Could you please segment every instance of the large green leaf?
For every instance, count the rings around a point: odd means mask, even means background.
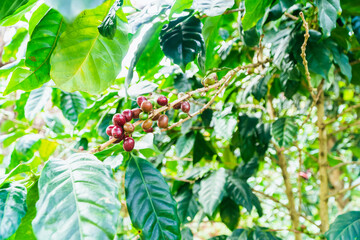
[[[35,89],[41,86],[45,83],[50,80],[50,57],[57,43],[59,37],[64,28],[63,19],[61,15],[56,11],[51,9],[47,13],[41,20],[34,29],[27,47],[25,65],[30,69],[19,68],[14,72],[4,93],[7,94],[15,90],[21,89],[22,90],[27,91]]]
[[[176,148],[176,155],[181,158],[186,156],[186,155],[190,153],[193,148],[195,140],[195,136],[193,133],[189,133],[185,135],[183,135],[177,140],[175,150]]]
[[[229,196],[236,204],[244,206],[250,214],[253,205],[252,202],[252,194],[253,194],[250,187],[245,180],[233,176],[229,176],[227,180],[226,190]]]
[[[0,11],[3,11],[3,15],[1,20],[0,18],[0,26],[9,26],[13,25],[19,21],[25,14],[26,12],[30,11],[38,0],[14,0],[16,1],[9,0],[2,0],[2,4],[3,2],[5,4],[1,6],[1,10]],[[5,14],[9,13],[13,12],[5,17],[4,18]],[[15,9],[15,11],[11,11]],[[10,4],[11,6],[8,5]],[[1,14],[0,17],[1,18]]]
[[[29,120],[33,120],[37,113],[38,114],[42,110],[48,101],[50,99],[52,90],[50,87],[44,86],[43,87],[36,89],[32,91],[31,92],[25,106],[25,117]]]
[[[240,218],[240,211],[238,206],[231,198],[227,197],[225,198],[224,198],[220,205],[220,214],[222,222],[231,230],[234,230],[238,225]]]
[[[66,118],[73,124],[75,124],[78,120],[78,115],[83,112],[86,108],[86,101],[79,92],[77,92],[71,93],[62,91],[61,94],[61,98],[60,107],[65,117]]]
[[[106,0],[64,0],[45,0],[46,5],[47,4],[51,7],[57,10],[66,18],[71,21],[72,20],[77,16],[84,10],[87,9],[91,9],[96,7],[103,3]]]
[[[202,205],[204,209],[204,213],[205,213],[210,216],[212,216],[218,206],[221,202],[226,193],[225,189],[226,181],[227,174],[224,168],[220,168],[220,169],[215,172],[214,172],[208,177],[202,180],[200,184],[199,199],[200,204]]]
[[[110,6],[110,0],[94,10],[86,10],[79,15],[71,25],[69,25],[61,36],[55,49],[50,61],[51,65],[51,77],[58,86],[65,91],[71,92],[80,90],[95,94],[99,93],[109,87],[116,78],[121,69],[121,63],[128,47],[128,40],[127,33],[124,27],[125,22],[119,22],[115,36],[113,40],[107,39],[100,34],[97,28],[100,22],[105,18]]]
[[[216,38],[219,37],[219,29],[221,25],[221,16],[216,16],[218,17],[209,17],[205,20],[203,29],[202,31],[205,43],[205,70],[216,67],[220,59],[218,55],[216,55],[216,47],[217,45]]]
[[[340,0],[315,0],[315,3],[318,8],[319,12],[319,18],[320,26],[322,29],[325,36],[330,36],[331,32],[336,26],[337,15],[341,13]]]
[[[25,187],[21,185],[11,184],[1,189],[0,190],[0,239],[6,239],[10,237],[16,230],[20,224],[21,220],[25,215],[27,210],[26,203],[26,194],[27,192]]]
[[[290,117],[284,117],[276,120],[272,125],[272,134],[275,140],[280,147],[284,146],[287,147],[291,146],[294,141],[296,140],[296,136],[298,131],[298,128],[294,118]]]
[[[144,239],[160,239],[165,240],[176,239],[180,239],[180,221],[179,221],[176,209],[176,203],[171,194],[168,186],[160,172],[156,169],[146,160],[136,157],[132,157],[128,164],[125,176],[125,186],[126,200],[130,217],[134,226],[142,231],[141,234]]]
[[[360,211],[351,211],[344,214],[338,216],[335,220],[330,226],[328,231],[327,231],[325,235],[328,240],[342,240],[355,239],[359,238],[360,234]]]
[[[182,189],[180,193],[176,196],[177,204],[178,202],[177,209],[178,213],[181,223],[184,224],[191,222],[197,213],[199,207],[195,196],[193,192],[188,188],[184,188],[186,189]]]
[[[242,19],[242,24],[244,31],[246,31],[255,26],[258,21],[259,20],[264,16],[265,12],[265,10],[269,7],[272,2],[271,0],[245,0],[245,11],[246,11],[244,16]]]
[[[175,64],[179,65],[182,69],[184,71],[187,64],[195,59],[198,54],[203,47],[204,43],[204,40],[201,34],[201,30],[202,26],[201,22],[198,18],[191,16],[183,16],[169,22],[169,24],[165,25],[161,31],[160,36],[160,41],[161,47],[164,53],[168,58],[172,59]]]
[[[88,154],[75,154],[70,156],[67,160],[57,159],[51,159],[47,163],[42,171],[38,184],[39,190],[39,200],[36,205],[37,213],[35,218],[32,223],[33,229],[35,234],[38,239],[48,238],[50,236],[55,239],[84,239],[88,238],[103,239],[113,239],[116,232],[116,225],[120,210],[120,203],[118,199],[118,188],[116,183],[112,176],[112,170],[106,165],[105,165],[92,155]]]
[[[192,233],[190,228],[186,227],[187,228],[183,228],[181,231],[181,234],[182,240],[193,240],[193,233]]]
[[[209,16],[216,16],[220,15],[224,13],[226,9],[231,8],[234,4],[234,0],[193,0],[193,4],[192,8],[196,8],[195,9],[204,13]]]
[[[2,2],[0,5],[0,20],[1,20],[8,16],[12,14],[20,7],[28,2],[28,0],[2,0]]]

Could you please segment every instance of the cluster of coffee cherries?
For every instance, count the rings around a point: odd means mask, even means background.
[[[135,125],[130,122],[134,119],[139,119],[143,121],[141,127],[145,132],[149,133],[154,131],[153,126],[153,121],[157,121],[157,126],[160,128],[168,128],[168,116],[165,114],[161,114],[159,113],[154,116],[154,106],[168,106],[168,99],[164,96],[158,96],[156,103],[154,101],[150,100],[143,96],[139,96],[137,99],[137,103],[140,108],[135,108],[131,110],[127,109],[120,113],[115,114],[112,119],[113,125],[108,126],[106,130],[107,135],[112,139],[114,138],[117,140],[113,143],[119,143],[123,140],[123,147],[125,151],[129,152],[133,150],[135,143],[134,139],[131,136],[135,129]],[[188,101],[184,101],[178,103],[173,106],[174,109],[181,109],[182,111],[179,115],[180,118],[183,119],[187,117],[190,110],[190,105]]]

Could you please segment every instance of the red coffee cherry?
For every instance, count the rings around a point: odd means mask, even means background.
[[[125,110],[124,110],[122,114],[124,115],[127,122],[131,121],[133,117],[132,111],[128,109],[127,109]]]
[[[168,126],[168,116],[164,114],[160,116],[158,120],[158,123],[157,123],[160,129],[161,128],[167,128]]]
[[[176,110],[181,108],[181,102],[178,103],[173,106],[173,110],[174,108]]]
[[[190,106],[189,102],[183,102],[181,105],[181,110],[186,113],[188,113],[190,110]]]
[[[126,122],[126,119],[124,115],[118,113],[114,115],[112,120],[114,125],[119,127],[123,126]]]
[[[123,144],[123,149],[128,152],[132,151],[134,147],[135,143],[134,139],[131,137],[126,137]]]
[[[141,109],[145,112],[147,113],[151,111],[153,108],[153,106],[151,102],[149,101],[143,101],[141,105]]]
[[[139,106],[140,108],[141,106],[142,102],[147,100],[147,98],[143,96],[139,96],[137,99],[137,103]]]
[[[112,136],[112,129],[116,126],[114,125],[109,125],[106,130],[106,134],[109,136]]]
[[[123,137],[124,131],[122,127],[115,126],[112,130],[112,136],[118,139],[122,139]]]
[[[134,132],[135,127],[134,126],[134,125],[128,122],[126,123],[125,123],[124,127],[123,127],[125,131],[125,132],[130,133]]]
[[[147,130],[151,128],[153,123],[151,119],[149,119],[145,120],[142,124],[142,126],[143,130]]]
[[[151,128],[150,128],[146,130],[143,130],[147,133],[152,133],[154,130],[152,126]]]
[[[134,119],[138,119],[140,114],[142,111],[140,108],[136,108],[131,110],[132,112],[133,117]]]
[[[164,96],[159,96],[157,100],[157,103],[161,106],[166,106],[168,103],[168,99]]]

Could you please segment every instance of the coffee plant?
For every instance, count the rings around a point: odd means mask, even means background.
[[[0,239],[22,240],[43,239],[65,240],[90,239],[178,239],[245,240],[306,239],[351,240],[360,239],[360,160],[360,1],[350,0],[130,0],[0,0]]]

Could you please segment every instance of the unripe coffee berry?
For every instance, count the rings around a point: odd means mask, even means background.
[[[168,99],[164,96],[159,96],[157,100],[157,103],[161,106],[166,106],[168,103]]]
[[[188,117],[188,114],[183,112],[182,111],[179,115],[180,120],[181,119],[184,119]]]
[[[190,106],[189,102],[183,102],[181,105],[181,109],[184,113],[188,113],[190,110]]]
[[[119,127],[123,126],[126,122],[126,119],[124,115],[118,113],[114,115],[112,120],[114,125]]]
[[[141,106],[142,102],[147,100],[147,98],[143,96],[139,96],[137,99],[137,103],[139,106],[140,108]]]
[[[147,133],[152,133],[154,130],[152,126],[151,128],[150,128],[146,130],[143,130]]]
[[[127,122],[131,121],[133,117],[133,114],[131,110],[127,109],[125,110],[124,110],[122,114],[124,115]]]
[[[124,125],[124,128],[125,132],[130,133],[134,132],[135,127],[134,126],[134,125],[128,122]]]
[[[109,136],[112,136],[112,129],[116,126],[114,125],[109,125],[106,130],[106,134]]]
[[[151,128],[153,123],[151,119],[149,119],[145,120],[142,124],[142,126],[143,130],[147,130]]]
[[[126,137],[124,140],[123,147],[124,150],[128,152],[132,151],[134,148],[135,143],[134,139],[130,137]]]
[[[139,116],[139,117],[141,120],[145,120],[148,119],[148,114],[144,112],[141,112]]]
[[[123,138],[124,131],[122,127],[115,126],[112,130],[112,135],[114,138],[121,139]]]
[[[139,118],[139,114],[142,112],[140,108],[136,108],[131,110],[132,112],[132,114],[134,119],[138,119]]]
[[[168,126],[168,116],[164,114],[160,116],[158,120],[158,123],[157,123],[160,129],[161,128],[167,128]]]
[[[141,105],[141,109],[145,112],[147,113],[151,111],[153,108],[153,106],[151,102],[149,101],[143,101]]]
[[[173,110],[174,108],[176,110],[181,108],[181,102],[178,103],[173,106]]]
[[[201,98],[201,94],[199,92],[195,92],[192,96],[194,99],[198,99]]]

